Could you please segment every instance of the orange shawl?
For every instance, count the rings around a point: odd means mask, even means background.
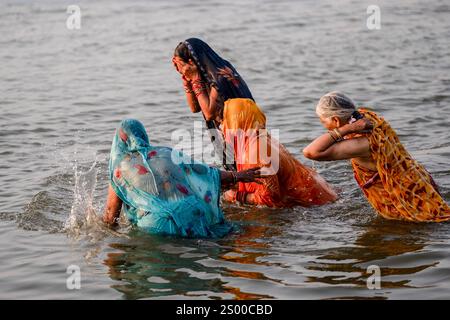
[[[385,120],[374,113],[360,108],[360,112],[373,122],[374,126],[372,133],[367,135],[370,145],[370,151],[377,168],[376,172],[363,167],[352,161],[355,178],[371,205],[385,218],[422,222],[427,221],[441,222],[450,219],[450,209],[439,193],[431,176],[422,165],[413,159],[401,143],[395,132]]]
[[[272,207],[291,207],[297,205],[306,206],[319,205],[334,201],[337,197],[334,191],[319,174],[312,169],[303,165],[286,150],[284,146],[270,136],[265,128],[266,119],[264,114],[253,100],[239,98],[226,100],[224,108],[223,131],[226,142],[234,145],[234,151],[238,172],[253,167],[267,167],[272,165],[273,174],[264,179],[260,179],[259,183],[239,183],[239,192],[253,193],[256,204]]]

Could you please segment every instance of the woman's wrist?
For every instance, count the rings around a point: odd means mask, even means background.
[[[337,129],[341,136],[344,137],[349,134],[354,133],[354,129],[352,125],[353,124],[345,124],[345,125]]]
[[[239,181],[239,177],[237,172],[233,172],[232,170],[231,175],[231,183],[232,185],[236,185]]]
[[[185,84],[190,84],[191,81],[188,79],[183,75],[181,77],[184,85]]]
[[[221,171],[222,173],[223,179],[222,177],[223,183],[223,184],[231,186],[234,186],[238,181],[237,173],[232,171]]]
[[[192,87],[192,83],[189,81],[183,76],[182,78],[183,84],[184,89],[187,94],[191,94],[195,92],[193,91]]]
[[[198,97],[203,94],[207,94],[207,90],[205,82],[200,78],[197,79],[193,80],[192,79],[191,85],[192,83],[192,89],[195,94],[196,97]]]
[[[194,92],[191,88],[187,87],[184,87],[184,90],[186,94],[191,95],[189,94],[194,94]]]
[[[344,136],[338,128],[334,128],[336,129],[329,130],[328,133],[332,139],[332,143],[334,143],[339,142],[344,140],[343,136]]]

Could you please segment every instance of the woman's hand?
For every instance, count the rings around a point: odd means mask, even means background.
[[[192,83],[191,85],[191,81],[189,81],[183,74],[182,77],[181,76],[183,84],[186,88],[186,86],[191,87]]]
[[[255,180],[258,178],[262,178],[261,172],[261,168],[259,167],[255,167],[257,168],[253,168],[235,173],[236,177],[238,182],[248,183],[249,182],[254,182],[261,183]]]
[[[185,80],[189,82],[201,78],[200,74],[197,67],[195,63],[190,59],[189,62],[185,62],[181,59],[178,57],[172,57],[172,62],[175,68],[183,77],[183,81]]]
[[[362,118],[352,123],[347,124],[339,128],[338,129],[338,130],[343,137],[350,134],[366,133],[370,133],[371,132],[373,128],[373,124],[370,120],[366,118]]]
[[[190,59],[190,61],[183,70],[183,75],[187,81],[193,81],[201,78],[197,66]]]
[[[179,72],[181,74],[182,74],[181,69],[181,65],[180,67],[179,62],[177,58],[175,57],[172,58],[172,63],[178,73]]]
[[[221,177],[221,182],[223,186],[227,187],[234,186],[237,182],[241,182],[246,183],[251,182],[262,183],[256,180],[256,179],[260,178],[264,178],[268,176],[262,176],[260,167],[253,168],[246,170],[238,172],[226,171],[220,171]]]
[[[349,125],[352,134],[353,133],[369,133],[371,132],[373,128],[373,124],[370,120],[366,118],[362,118]]]

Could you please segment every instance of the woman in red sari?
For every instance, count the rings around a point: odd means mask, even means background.
[[[265,128],[266,122],[266,117],[253,100],[247,99],[233,99],[225,102],[226,106],[223,115],[223,131],[226,142],[234,145],[235,156],[237,167],[237,171],[241,171],[256,167],[266,167],[266,173],[270,176],[257,182],[247,183],[238,183],[238,190],[230,190],[225,193],[225,200],[244,204],[263,205],[271,207],[284,207],[322,205],[336,200],[337,196],[335,192],[321,176],[314,170],[302,164],[288,152],[286,148],[268,134]]]

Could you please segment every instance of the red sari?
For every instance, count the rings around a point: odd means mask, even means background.
[[[234,143],[234,148],[237,170],[241,171],[255,167],[267,167],[272,174],[267,178],[261,179],[257,182],[247,183],[240,182],[238,186],[238,194],[253,194],[254,203],[271,207],[284,207],[320,205],[337,200],[337,195],[324,179],[314,170],[302,164],[290,154],[286,148],[268,134],[265,128],[266,121],[265,116],[253,100],[249,99],[232,99],[225,102],[223,117],[223,129],[225,140],[229,143]]]

